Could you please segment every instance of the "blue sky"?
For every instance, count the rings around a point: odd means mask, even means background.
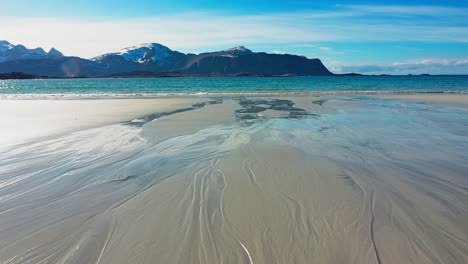
[[[468,74],[468,1],[335,1],[280,1],[276,0],[264,1],[257,0],[225,1],[204,0],[194,1],[148,1],[98,0],[67,1],[45,0],[40,1],[24,0],[6,1],[0,0],[0,38],[16,44],[23,44],[29,47],[55,47],[68,55],[76,55],[88,58],[144,42],[158,42],[180,51],[197,53],[243,45],[255,51],[298,54],[322,59],[328,68],[336,72],[393,73],[397,74],[418,73]]]

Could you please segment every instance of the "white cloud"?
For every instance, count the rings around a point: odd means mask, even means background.
[[[151,18],[116,20],[86,21],[70,19],[22,18],[0,18],[0,37],[16,44],[21,44],[31,47],[41,46],[47,49],[53,46],[61,50],[66,54],[90,57],[111,51],[115,51],[125,47],[147,42],[159,42],[172,48],[181,49],[185,51],[206,51],[215,46],[224,46],[229,47],[234,45],[262,43],[286,43],[290,41],[313,41],[334,40],[334,37],[317,31],[304,34],[304,28],[296,28],[293,24],[277,25],[273,23],[274,18],[266,16],[262,17],[230,17],[193,14],[184,14],[186,15]]]
[[[319,50],[325,52],[331,52],[333,49],[329,47],[319,47]]]
[[[437,16],[468,16],[468,8],[454,7],[439,6],[423,5],[379,5],[336,5],[339,7],[356,12],[366,13],[367,14],[394,15],[414,15]]]
[[[366,74],[420,74],[424,73],[437,74],[468,74],[468,57],[464,57],[462,58],[427,58],[382,64],[367,64],[343,66],[333,65],[333,69],[338,73],[356,72]]]
[[[306,48],[316,48],[317,46],[316,44],[306,43],[297,43],[299,44],[294,44],[290,45],[291,47]]]
[[[226,48],[238,45],[261,45],[320,42],[327,41],[389,41],[468,42],[468,25],[447,22],[443,19],[435,19],[428,23],[410,23],[406,20],[388,20],[388,18],[374,18],[370,24],[366,17],[366,11],[399,13],[406,7],[392,6],[383,7],[367,6],[342,6],[333,11],[310,11],[256,15],[235,15],[219,12],[199,13],[184,13],[147,18],[125,18],[118,19],[102,18],[93,20],[74,18],[42,18],[0,17],[0,37],[17,44],[23,44],[29,47],[57,48],[68,55],[90,57],[145,42],[157,42],[185,52],[200,52],[222,47]],[[436,8],[420,7],[416,8],[408,7],[409,13],[414,14],[428,10],[441,18],[448,18],[465,11],[452,8]]]

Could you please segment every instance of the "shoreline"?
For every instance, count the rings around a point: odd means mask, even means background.
[[[366,90],[337,90],[333,91],[271,91],[249,92],[244,91],[222,92],[164,93],[165,92],[157,93],[72,93],[29,93],[7,94],[0,94],[0,101],[9,100],[101,100],[134,99],[163,99],[196,98],[219,97],[235,98],[244,96],[253,97],[262,97],[305,96],[345,96],[361,95],[378,96],[395,96],[395,100],[399,96],[423,95],[432,96],[444,95],[463,96],[468,96],[468,90],[420,90],[385,90],[380,91]]]
[[[68,133],[80,130],[127,122],[145,115],[165,111],[171,111],[190,106],[196,103],[207,101],[211,98],[217,97],[232,101],[243,97],[262,98],[272,97],[303,101],[308,99],[315,100],[322,98],[331,99],[336,98],[363,95],[381,99],[393,99],[460,105],[468,105],[468,94],[422,93],[399,93],[391,94],[355,93],[351,92],[342,94],[318,93],[303,95],[289,93],[265,94],[245,94],[211,96],[205,95],[155,97],[103,98],[98,97],[88,98],[76,97],[65,99],[61,97],[53,99],[46,98],[42,99],[33,98],[17,99],[0,99],[0,119],[5,120],[4,127],[0,132],[0,145],[9,146],[47,138],[64,133]],[[194,130],[201,125],[189,125],[189,117],[185,126],[179,127],[180,133],[172,128],[158,128],[164,131],[177,134]],[[196,113],[177,114],[182,117],[186,116],[190,117],[199,113],[210,114],[206,109]],[[173,127],[172,117],[162,117],[161,123],[169,122]],[[205,118],[204,125],[214,123]],[[236,108],[234,101],[230,107],[230,111]],[[268,116],[268,111],[263,114]]]

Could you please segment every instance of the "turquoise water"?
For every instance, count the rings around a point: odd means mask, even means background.
[[[288,77],[282,78],[276,77],[268,78],[240,77],[234,78],[230,77],[210,78],[203,77],[195,78],[143,78],[121,79],[62,79],[40,80],[8,80],[0,81],[0,95],[3,99],[6,95],[38,94],[69,94],[108,95],[159,96],[178,95],[256,93],[309,93],[322,92],[326,93],[347,92],[429,92],[468,93],[468,76],[346,76],[342,77],[324,76],[322,77]]]

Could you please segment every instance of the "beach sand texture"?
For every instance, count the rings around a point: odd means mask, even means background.
[[[89,122],[80,131],[75,127],[62,128],[66,133],[34,140],[27,138],[28,143],[2,147],[0,154],[0,263],[324,263],[468,263],[468,134],[466,109],[457,105],[357,96],[337,96],[292,98],[220,98],[156,99],[143,107],[138,100],[123,100],[118,103],[135,111],[125,117],[110,110],[101,101],[83,101],[90,108],[97,107],[116,115],[109,123]],[[8,102],[8,109],[38,103],[34,101]],[[73,101],[60,101],[55,104],[66,105]]]

